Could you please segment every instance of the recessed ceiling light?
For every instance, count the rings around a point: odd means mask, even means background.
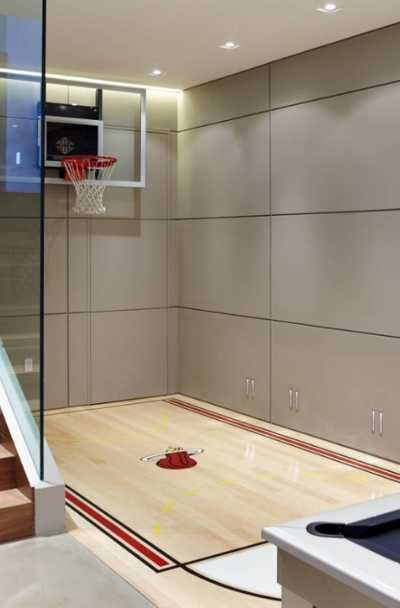
[[[163,73],[160,69],[156,68],[149,73],[150,76],[157,77],[161,76]]]
[[[316,10],[327,14],[331,14],[339,12],[339,11],[343,9],[337,7],[337,5],[333,3],[327,3],[323,5],[325,6],[319,7]]]
[[[227,50],[232,50],[236,49],[240,47],[241,46],[233,41],[228,41],[223,44],[219,45],[219,49],[220,48]]]

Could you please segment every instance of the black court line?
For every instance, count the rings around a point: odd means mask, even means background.
[[[224,551],[219,553],[213,554],[203,557],[188,561],[180,564],[183,566],[188,566],[211,559],[215,558],[220,557],[234,553],[243,551],[263,545],[270,544],[266,541],[258,541],[257,543],[249,544],[249,545]]]
[[[191,569],[190,566],[199,563],[207,561],[214,558],[235,553],[263,545],[269,543],[262,541],[222,552],[205,556],[183,563],[170,555],[162,549],[131,528],[89,499],[74,489],[70,486],[66,484],[66,488],[113,521],[136,536],[159,553],[175,564],[161,569],[156,568],[139,554],[128,547],[116,538],[79,509],[67,501],[67,507],[71,509],[88,522],[132,556],[148,567],[156,574],[160,574],[174,570],[181,569],[189,574],[219,587],[239,593],[255,597],[277,601],[281,601],[276,598],[236,588],[219,582],[205,576]]]

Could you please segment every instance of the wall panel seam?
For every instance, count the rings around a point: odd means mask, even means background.
[[[157,310],[161,311],[165,310],[169,308],[177,308],[177,306],[156,306],[154,307],[145,307],[133,308],[111,309],[103,309],[95,310],[86,309],[70,311],[68,314],[72,315],[83,314],[93,314],[110,313],[133,312]],[[50,314],[67,314],[65,313],[47,313]],[[25,315],[28,316],[35,316],[33,315]]]
[[[236,219],[240,219],[263,218],[267,218],[272,215],[268,213],[266,214],[259,214],[237,215],[216,216],[212,216],[182,217],[170,218],[169,217],[170,221],[177,221],[210,220],[217,220]]]
[[[221,124],[260,115],[273,113],[281,110],[293,108],[299,106],[342,97],[344,96],[394,85],[400,83],[400,79],[396,79],[389,81],[368,85],[335,93],[320,96],[274,107],[256,112],[241,115],[237,115],[219,121],[215,121],[194,126],[179,130],[178,134],[198,129]]]
[[[383,213],[396,212],[400,211],[400,207],[392,207],[390,208],[386,208],[356,209],[324,211],[302,211],[286,213],[271,213],[271,217],[289,217],[293,216],[328,215],[359,214],[374,213]]]
[[[170,308],[177,308],[181,310],[189,310],[209,314],[222,315],[244,319],[250,319],[264,321],[274,323],[282,323],[326,330],[371,336],[380,337],[397,340],[400,339],[400,335],[360,330],[342,327],[337,327],[326,325],[316,324],[271,317],[262,317],[246,315],[236,313],[232,313],[224,311],[209,310],[181,305]]]

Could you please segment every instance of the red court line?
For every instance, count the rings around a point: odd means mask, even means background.
[[[302,440],[290,437],[238,419],[205,409],[200,406],[195,405],[176,399],[169,399],[165,402],[172,405],[227,424],[271,439],[303,450],[325,458],[339,462],[398,483],[400,480],[400,473],[375,465],[367,463],[349,456],[344,455],[329,449],[323,448]]]
[[[162,557],[157,554],[137,539],[131,534],[126,531],[102,514],[97,511],[82,500],[75,496],[68,490],[66,490],[66,499],[106,529],[154,564],[160,568],[170,565],[170,563]]]

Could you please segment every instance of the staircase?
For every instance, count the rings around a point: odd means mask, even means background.
[[[6,542],[29,537],[34,535],[34,516],[33,491],[28,482],[1,411],[0,412],[0,542]]]

